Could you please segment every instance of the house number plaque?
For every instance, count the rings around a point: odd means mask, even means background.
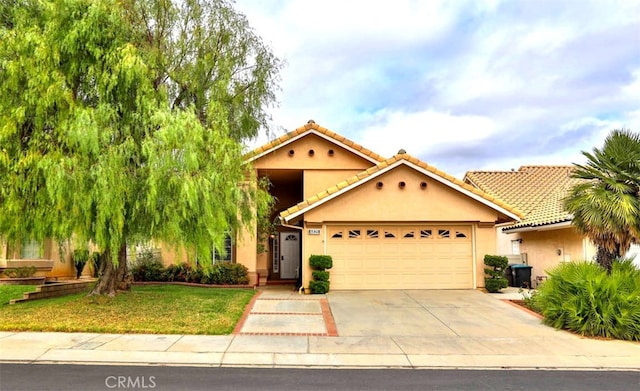
[[[313,229],[309,229],[308,232],[309,235],[320,235],[321,230],[317,228]]]

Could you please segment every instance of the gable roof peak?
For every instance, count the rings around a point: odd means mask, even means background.
[[[252,161],[280,147],[305,136],[310,133],[314,133],[352,152],[369,161],[374,165],[385,160],[382,156],[330,130],[319,125],[311,118],[307,123],[253,150],[245,155],[247,161]]]
[[[327,201],[332,198],[350,190],[399,165],[409,166],[442,184],[462,193],[517,221],[523,217],[523,213],[518,209],[508,204],[494,196],[484,191],[462,181],[430,165],[411,155],[406,153],[395,155],[351,177],[280,213],[280,217],[287,221]]]

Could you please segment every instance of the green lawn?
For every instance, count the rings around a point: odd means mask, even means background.
[[[36,290],[37,285],[0,285],[0,308],[8,304],[11,299],[15,299],[22,298],[24,293],[28,292],[32,292]]]
[[[131,292],[121,293],[114,297],[88,297],[85,293],[9,305],[0,305],[0,331],[49,331],[72,332],[125,333],[183,334],[202,334],[219,335],[231,333],[255,291],[248,289],[227,289],[194,287],[170,285],[158,286],[134,286]],[[5,298],[4,285],[0,289],[1,298]]]

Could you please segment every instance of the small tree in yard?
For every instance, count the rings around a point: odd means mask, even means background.
[[[309,287],[312,293],[317,294],[323,294],[328,292],[330,287],[329,276],[329,272],[325,270],[333,267],[332,257],[328,255],[311,255],[309,259],[310,265],[313,270],[312,274],[313,280],[309,282]]]
[[[246,19],[223,0],[41,0],[11,0],[0,3],[0,236],[9,241],[50,238],[93,243],[101,253],[99,280],[92,293],[114,295],[116,290],[130,287],[126,259],[126,244],[152,240],[193,249],[201,259],[210,259],[213,247],[223,253],[225,232],[237,232],[258,215],[267,215],[270,198],[262,186],[240,185],[253,182],[244,163],[242,141],[254,136],[269,123],[266,108],[274,102],[274,90],[280,63],[248,26]]]
[[[607,138],[602,149],[594,148],[592,153],[582,152],[587,159],[587,163],[583,165],[575,165],[576,168],[572,176],[584,180],[574,186],[565,200],[565,209],[573,214],[572,223],[579,233],[587,236],[597,247],[596,261],[610,273],[612,269],[613,261],[624,256],[633,242],[640,243],[640,134],[625,130],[613,130]]]
[[[488,291],[493,293],[498,292],[508,286],[508,281],[504,276],[505,270],[508,266],[508,258],[504,256],[490,255],[484,255],[484,264],[491,267],[489,268],[485,268],[485,272],[487,275],[485,278],[485,287]]]

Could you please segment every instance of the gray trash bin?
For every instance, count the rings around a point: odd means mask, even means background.
[[[532,266],[524,264],[512,264],[510,266],[513,272],[513,282],[515,287],[526,288],[532,288],[531,281],[531,272]]]

